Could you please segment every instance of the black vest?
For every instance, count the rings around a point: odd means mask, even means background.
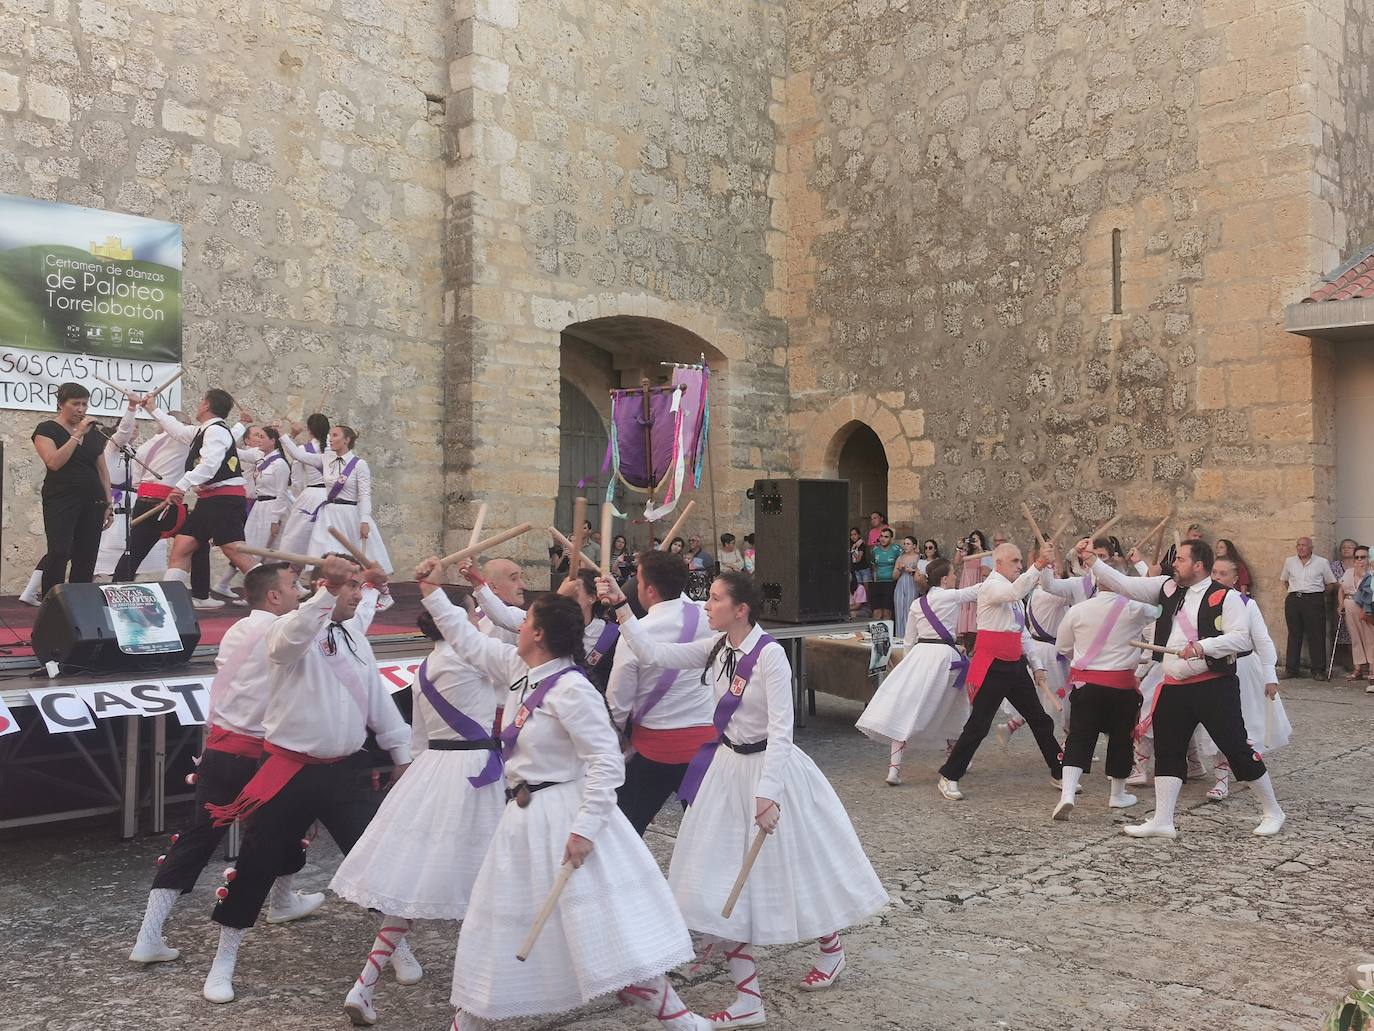
[[[208,482],[212,485],[233,478],[242,477],[241,464],[238,459],[236,443],[228,426],[223,420],[215,420],[200,429],[195,436],[187,456],[185,468],[189,472],[199,464],[199,458],[206,430],[213,425],[224,428],[225,432],[230,434],[230,444],[219,467]]]
[[[1199,602],[1196,627],[1199,639],[1222,636],[1221,619],[1226,596],[1233,590],[1211,581],[1211,589],[1205,592]],[[1164,611],[1155,624],[1154,643],[1162,647],[1167,645],[1176,616],[1182,605],[1188,591],[1171,578],[1167,583],[1174,583],[1176,590],[1169,596],[1162,587],[1158,603]],[[1245,652],[1237,655],[1217,658],[1205,657],[1206,666],[1212,672],[1234,674],[1236,670],[1236,659],[1252,653]]]

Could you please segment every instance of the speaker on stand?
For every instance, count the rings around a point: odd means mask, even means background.
[[[754,488],[756,565],[755,576],[763,595],[763,619],[781,622],[802,623],[848,621],[849,615],[848,481],[819,479],[756,480]]]
[[[32,645],[35,657],[42,663],[56,662],[62,671],[79,671],[99,674],[123,671],[141,672],[178,666],[189,661],[200,639],[200,630],[187,586],[177,581],[166,581],[159,584],[167,605],[149,603],[147,619],[158,620],[159,628],[172,620],[179,643],[172,650],[142,652],[127,651],[122,647],[101,585],[90,583],[65,583],[56,585],[44,598],[32,628]],[[148,592],[149,584],[104,585]]]

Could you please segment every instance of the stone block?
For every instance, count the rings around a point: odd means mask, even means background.
[[[0,72],[0,111],[13,112],[19,111],[22,104],[20,88],[20,81],[18,77],[4,72]]]
[[[70,98],[66,90],[46,83],[30,80],[27,85],[28,103],[30,111],[39,117],[61,122],[69,122],[71,118]]]
[[[173,99],[169,98],[164,101],[161,120],[162,127],[169,132],[183,133],[195,137],[201,137],[205,135],[208,126],[209,116],[207,111],[185,107]]]

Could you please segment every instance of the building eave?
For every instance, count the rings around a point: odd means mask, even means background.
[[[1374,340],[1374,297],[1358,297],[1344,300],[1294,303],[1285,307],[1285,330],[1296,335],[1333,341]]]

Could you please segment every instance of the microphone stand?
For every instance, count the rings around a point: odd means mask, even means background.
[[[136,486],[132,479],[132,465],[136,464],[147,474],[160,481],[164,478],[138,458],[135,450],[114,440],[112,432],[102,425],[97,425],[97,428],[116,449],[123,458],[125,475],[122,482],[129,487],[129,491],[125,491],[123,514],[125,538],[120,564],[129,570],[130,578],[136,577],[137,570],[131,568],[130,555],[130,539],[133,502],[128,497],[130,490],[136,495]]]

